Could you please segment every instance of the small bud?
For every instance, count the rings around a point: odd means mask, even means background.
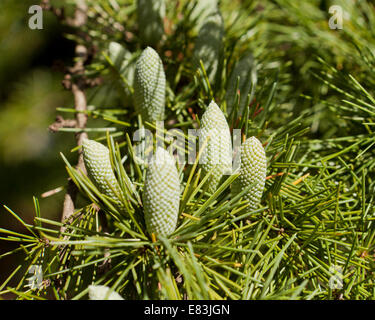
[[[110,289],[109,287],[102,285],[91,285],[88,287],[89,291],[89,299],[92,300],[124,300],[118,293],[114,291],[110,293],[109,294]]]
[[[149,234],[167,236],[175,230],[177,222],[179,210],[180,192],[180,182],[174,158],[165,150],[159,147],[151,160],[147,170],[144,188],[143,199],[144,210],[146,226]]]
[[[142,114],[143,120],[153,122],[159,120],[164,120],[165,100],[165,94],[166,80],[162,62],[157,52],[149,46],[142,53],[136,64],[134,90],[134,100],[136,109]]]
[[[211,180],[208,191],[212,193],[216,191],[218,185],[223,175],[231,173],[232,163],[232,145],[229,127],[225,117],[222,111],[214,101],[211,101],[201,119],[201,126],[199,136],[200,145],[203,145],[207,139],[207,144],[201,155],[200,161],[204,174],[207,174],[213,167],[217,167],[212,171]]]
[[[249,137],[242,145],[240,149],[240,176],[233,182],[232,189],[234,195],[238,194],[244,189],[254,184],[250,189],[244,196],[245,199],[249,200],[249,207],[251,210],[256,209],[260,202],[264,189],[266,177],[267,162],[264,149],[260,141],[255,137]]]
[[[82,144],[83,152],[83,157],[85,166],[87,170],[88,176],[93,183],[98,189],[101,193],[115,200],[117,208],[121,211],[123,211],[124,207],[121,201],[116,194],[121,194],[121,190],[118,182],[115,176],[112,168],[110,159],[109,150],[106,146],[93,140],[85,139]]]

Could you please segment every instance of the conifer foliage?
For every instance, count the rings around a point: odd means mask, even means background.
[[[67,172],[67,188],[61,187],[70,206],[56,202],[70,216],[62,221],[50,218],[34,196],[35,220],[27,222],[15,209],[4,206],[9,215],[22,224],[23,232],[0,226],[1,239],[17,243],[17,248],[0,256],[22,253],[25,258],[22,265],[9,270],[9,276],[0,287],[0,294],[12,294],[18,299],[259,299],[375,299],[375,214],[374,207],[375,173],[374,135],[375,85],[374,31],[375,11],[371,1],[359,1],[349,7],[345,1],[335,1],[347,11],[342,32],[329,27],[327,1],[189,0],[174,1],[148,0],[85,0],[86,7],[78,8],[72,1],[63,4],[68,17],[59,16],[64,24],[83,13],[86,18],[69,29],[69,38],[77,43],[77,56],[64,81],[76,99],[76,106],[61,106],[58,111],[75,126],[59,123],[57,132],[76,135],[77,147],[60,150]],[[37,267],[44,281],[30,285],[28,274]],[[151,159],[140,159],[139,148]],[[184,161],[175,161],[180,154]]]

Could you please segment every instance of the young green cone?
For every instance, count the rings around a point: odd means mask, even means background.
[[[217,82],[219,81],[219,71],[221,68],[223,53],[224,22],[219,10],[209,15],[200,30],[196,41],[193,56],[193,62],[196,69],[200,67],[200,60],[202,60],[205,69],[211,86],[215,87]]]
[[[137,61],[136,66],[134,84],[134,100],[136,109],[142,114],[143,120],[153,122],[159,120],[164,120],[166,81],[165,75],[162,62],[157,52],[149,46],[142,53]]]
[[[244,196],[245,199],[249,200],[249,207],[251,210],[256,209],[260,202],[264,188],[266,176],[267,162],[264,148],[259,140],[255,137],[249,137],[242,145],[240,149],[240,176],[233,182],[232,189],[234,195],[239,194],[243,189],[255,184]]]
[[[246,54],[236,63],[228,81],[227,89],[225,98],[227,103],[227,113],[230,114],[235,103],[237,80],[239,76],[239,84],[238,89],[240,93],[239,111],[239,115],[242,115],[246,105],[247,99],[247,95],[253,90],[257,82],[257,76],[256,65],[253,56],[250,52]]]
[[[137,14],[140,37],[142,41],[145,45],[156,45],[161,39],[164,33],[164,19],[166,11],[165,0],[137,0]]]
[[[128,72],[127,68],[129,68],[129,64],[132,57],[132,55],[130,51],[129,51],[123,46],[119,43],[115,42],[110,42],[108,48],[108,56],[118,73],[125,77],[128,81],[128,76],[132,77],[131,78],[129,82],[132,83],[132,82],[134,75],[134,70],[129,70]]]
[[[199,0],[194,3],[194,1],[190,1],[192,5],[195,5],[191,13],[190,18],[193,22],[194,21],[195,25],[198,29],[199,30],[201,26],[209,15],[218,10],[218,5],[217,0]]]
[[[202,153],[200,160],[201,166],[204,174],[207,174],[214,166],[215,168],[212,173],[208,191],[211,193],[215,192],[220,181],[223,175],[231,173],[232,165],[232,145],[229,127],[225,117],[222,111],[214,101],[211,101],[201,119],[201,127],[199,133],[199,139],[200,145],[203,145],[207,139],[207,144]]]
[[[135,62],[132,55],[130,51],[129,51],[119,43],[115,42],[110,42],[108,49],[108,57],[112,63],[114,68],[118,74],[121,78],[119,82],[124,89],[125,95],[125,104],[128,105],[131,100],[131,90],[128,88],[134,86]],[[128,85],[123,84],[125,80]]]
[[[124,211],[124,207],[121,201],[118,197],[122,192],[113,171],[110,160],[109,149],[104,145],[93,140],[85,139],[82,144],[83,152],[83,157],[85,166],[87,170],[88,176],[93,183],[98,189],[100,192],[114,200],[115,200],[116,206],[120,211]]]
[[[180,185],[178,173],[174,158],[165,150],[159,147],[149,164],[146,175],[143,197],[144,210],[146,226],[149,234],[167,236],[175,230],[178,218],[180,195]]]
[[[89,299],[92,300],[124,300],[117,292],[113,291],[109,294],[110,289],[109,287],[102,285],[90,285],[88,288]]]

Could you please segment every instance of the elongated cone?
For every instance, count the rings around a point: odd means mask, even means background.
[[[214,166],[215,168],[212,173],[210,184],[207,190],[212,193],[215,192],[221,179],[224,174],[230,174],[232,167],[232,145],[229,127],[225,117],[222,111],[214,101],[211,101],[202,117],[199,135],[200,149],[207,139],[207,144],[203,151],[200,160],[201,166],[204,174],[207,174]]]
[[[230,114],[235,103],[236,92],[237,78],[240,77],[238,89],[240,93],[239,111],[239,115],[242,115],[247,101],[247,96],[257,83],[257,77],[256,64],[253,57],[252,53],[247,53],[236,63],[228,81],[227,89],[225,98],[227,103],[227,110],[228,114]]]
[[[122,192],[113,171],[110,160],[109,149],[104,145],[93,140],[85,139],[82,144],[83,150],[83,157],[88,176],[93,183],[98,189],[102,193],[114,200],[116,204],[117,209],[124,212],[124,207],[121,201],[118,196]]]
[[[124,90],[126,99],[124,101],[127,106],[131,101],[131,92],[128,86],[124,84],[123,78],[127,83],[130,87],[134,87],[135,62],[132,58],[131,52],[129,51],[119,43],[115,42],[110,42],[108,49],[108,55],[119,75],[122,77],[119,82],[122,86]],[[108,85],[112,85],[110,82]]]
[[[108,54],[109,58],[112,62],[118,73],[125,77],[127,81],[131,84],[133,83],[134,74],[134,70],[132,67],[130,70],[129,66],[132,56],[131,52],[129,51],[123,46],[119,43],[115,42],[110,42],[108,49]]]
[[[224,24],[223,19],[219,11],[217,11],[209,15],[200,30],[196,40],[193,55],[193,62],[196,69],[200,67],[200,60],[202,60],[205,69],[210,83],[212,87],[215,87],[219,80],[220,76],[219,72],[222,66],[223,50]]]
[[[146,175],[143,198],[144,210],[146,226],[149,234],[167,236],[175,230],[178,218],[180,195],[180,185],[178,173],[174,158],[165,150],[159,147],[149,164]]]
[[[195,23],[195,27],[199,30],[201,26],[206,20],[208,16],[218,10],[218,5],[217,0],[198,0],[195,4],[194,1],[190,1],[192,5],[195,5],[192,11],[190,17],[191,20]]]
[[[143,120],[153,122],[159,120],[164,120],[166,84],[166,80],[162,62],[157,52],[149,46],[142,53],[137,61],[136,66],[134,84],[134,100],[136,109],[142,114]]]
[[[124,300],[117,292],[113,291],[109,294],[110,288],[106,286],[102,285],[90,285],[88,289],[89,289],[89,296],[90,300]]]
[[[137,0],[137,14],[140,36],[142,42],[146,45],[157,45],[160,41],[164,33],[164,23],[163,21],[165,16],[166,10],[165,0]]]
[[[267,162],[264,148],[259,140],[255,137],[249,137],[242,145],[240,149],[240,176],[233,182],[232,189],[233,194],[236,195],[246,188],[253,184],[255,185],[244,195],[245,199],[249,200],[249,209],[253,210],[257,208],[260,202],[263,192],[265,184],[266,176]]]

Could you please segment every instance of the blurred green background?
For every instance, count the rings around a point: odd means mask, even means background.
[[[6,205],[31,224],[34,215],[33,196],[39,197],[42,212],[45,217],[58,219],[62,209],[63,191],[51,197],[43,199],[40,194],[66,184],[66,171],[58,152],[69,153],[75,142],[73,135],[49,133],[48,126],[55,121],[56,107],[72,106],[72,98],[70,93],[64,90],[61,84],[63,77],[61,66],[71,64],[74,52],[74,43],[64,38],[64,30],[52,13],[45,12],[43,16],[43,30],[30,30],[27,23],[31,16],[28,12],[30,6],[38,3],[38,1],[20,0],[0,0],[0,75],[0,227],[20,231],[24,229],[2,206]],[[0,259],[0,284],[6,279],[19,262],[16,256]],[[11,249],[11,244],[0,240],[0,255]]]

